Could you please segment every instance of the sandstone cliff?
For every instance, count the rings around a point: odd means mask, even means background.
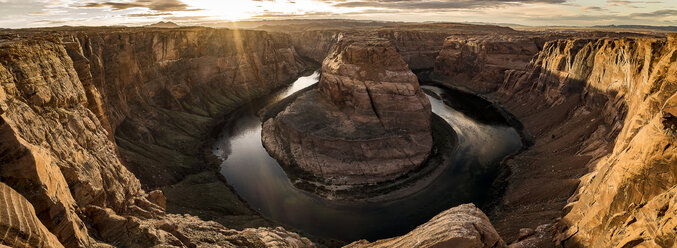
[[[129,167],[146,185],[161,186],[178,182],[202,162],[191,158],[200,153],[200,143],[209,131],[209,127],[214,118],[249,100],[263,95],[291,81],[305,69],[286,37],[273,37],[264,32],[220,30],[201,28],[165,30],[140,29],[129,32],[88,32],[65,35],[66,45],[84,85],[89,85],[102,96],[101,106],[90,106],[95,112],[109,123]]]
[[[431,124],[431,107],[427,98],[419,87],[417,79],[389,42],[384,39],[359,36],[343,37],[324,61],[318,90],[312,90],[300,96],[286,108],[264,123],[262,140],[269,153],[288,167],[297,168],[331,184],[366,184],[394,179],[421,165],[429,155],[432,147]]]
[[[451,35],[444,40],[444,44],[434,62],[434,73],[447,76],[451,80],[457,82],[456,87],[462,87],[481,94],[491,93],[497,91],[504,81],[506,71],[515,70],[523,70],[537,53],[541,51],[546,42],[561,39],[585,38],[589,39],[609,37],[625,37],[638,36],[638,34],[601,32],[570,32],[566,33],[548,32],[505,31],[496,33],[464,33]]]
[[[181,180],[172,176],[174,167],[189,171],[199,171],[204,168],[191,168],[191,160],[177,151],[189,145],[188,155],[196,154],[212,120],[247,99],[264,94],[294,78],[303,68],[293,50],[284,39],[274,39],[262,32],[240,32],[206,29],[177,29],[164,31],[141,29],[112,29],[99,33],[87,30],[59,31],[45,38],[43,33],[22,32],[16,41],[0,41],[0,148],[3,152],[0,162],[0,180],[8,197],[1,204],[14,207],[8,214],[10,223],[2,222],[10,237],[2,238],[0,244],[15,245],[27,244],[50,247],[58,246],[54,240],[67,247],[86,247],[111,245],[129,247],[147,247],[157,245],[186,246],[206,245],[239,246],[276,245],[294,247],[311,245],[310,241],[280,229],[252,229],[241,232],[228,229],[214,222],[205,222],[193,217],[165,214],[165,198],[160,191],[145,193],[139,180],[128,168],[153,185]],[[164,172],[169,173],[169,180],[156,178],[152,176]],[[133,145],[123,143],[127,139],[134,139]],[[119,147],[112,140],[113,135],[118,139]]]
[[[564,216],[559,223],[557,242],[565,247],[626,247],[640,245],[651,247],[670,247],[675,245],[674,203],[677,180],[677,164],[674,129],[674,101],[677,90],[677,42],[674,35],[669,38],[575,39],[549,42],[525,71],[510,71],[505,81],[494,97],[500,100],[524,122],[527,130],[535,137],[535,146],[505,162],[512,172],[503,200],[492,215],[499,232],[510,240],[516,239],[517,231],[510,222],[520,218],[525,225],[533,227],[553,221],[562,214],[559,209],[564,208]]]
[[[4,183],[0,183],[0,209],[4,210],[0,212],[0,233],[3,233],[3,244],[14,247],[63,247],[59,241],[39,220],[32,205],[22,196]]]
[[[315,27],[316,30],[310,30],[302,32],[294,31],[290,32],[292,43],[300,55],[321,63],[330,54],[332,46],[344,35],[353,35],[358,34],[387,39],[394,45],[397,51],[412,70],[430,69],[434,67],[438,55],[443,48],[446,37],[466,38],[472,36],[521,33],[506,27],[487,25],[475,25],[446,23],[447,24],[411,24],[403,25],[376,27],[363,28],[359,27],[340,29]],[[286,30],[278,26],[279,30]],[[285,28],[292,30],[296,28]]]
[[[438,247],[471,248],[497,248],[506,247],[504,242],[491,224],[487,216],[479,209],[472,204],[466,204],[452,208],[441,213],[434,217],[429,221],[405,235],[389,239],[375,241],[371,243],[364,240],[355,242],[345,246],[345,248],[390,247],[417,247],[421,248]]]
[[[62,34],[65,45],[78,74],[90,95],[101,95],[100,100],[90,101],[88,108],[92,110],[115,138],[122,161],[147,188],[161,187],[168,197],[168,210],[175,213],[190,213],[238,227],[250,226],[249,221],[256,221],[258,225],[265,225],[218,176],[219,163],[215,161],[205,161],[205,144],[213,126],[222,115],[251,100],[264,95],[296,78],[305,68],[286,35],[272,35],[258,31],[237,31],[202,28],[158,29],[142,29],[66,32]],[[192,191],[218,192],[220,196],[215,200],[209,201],[188,192]],[[230,215],[251,216],[247,218],[229,219]]]
[[[493,92],[499,87],[504,78],[504,71],[511,69],[524,69],[534,55],[538,53],[543,44],[538,44],[540,39],[532,37],[506,37],[496,36],[474,37],[471,38],[451,36],[444,41],[443,49],[440,52],[435,61],[435,72],[444,75],[449,76],[452,80],[461,82],[472,89],[481,92]]]

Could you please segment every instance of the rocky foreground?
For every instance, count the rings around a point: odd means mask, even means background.
[[[373,37],[351,36],[341,38],[324,61],[318,89],[305,92],[281,111],[271,116],[263,125],[262,140],[268,152],[286,167],[308,173],[320,183],[351,185],[381,182],[394,179],[420,166],[430,155],[433,141],[431,131],[431,108],[430,103],[418,84],[418,80],[388,40]]]

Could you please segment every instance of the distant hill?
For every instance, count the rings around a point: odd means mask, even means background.
[[[173,22],[168,21],[166,22],[160,21],[160,22],[148,25],[143,26],[145,27],[154,28],[174,28],[179,27],[181,26]]]
[[[645,29],[656,30],[669,31],[673,31],[677,32],[677,26],[660,26],[640,25],[607,25],[605,26],[592,26],[595,28],[607,28],[628,29]]]

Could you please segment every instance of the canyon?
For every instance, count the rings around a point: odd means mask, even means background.
[[[383,247],[634,247],[671,247],[677,245],[677,147],[677,34],[637,34],[614,32],[535,32],[488,25],[454,24],[405,24],[347,28],[318,26],[314,29],[267,25],[253,31],[188,27],[171,28],[73,27],[0,31],[0,229],[0,244],[12,247],[307,247],[314,246]],[[310,236],[257,214],[228,184],[219,171],[220,162],[207,147],[226,114],[313,71],[329,54],[341,54],[346,48],[339,45],[343,37],[357,34],[385,47],[380,53],[397,53],[397,61],[376,61],[380,64],[392,63],[408,82],[416,79],[411,69],[427,82],[477,95],[504,111],[521,135],[525,148],[501,161],[500,174],[493,183],[494,201],[486,204],[453,206],[407,234],[382,240],[353,240],[333,241]],[[324,68],[319,85],[295,98],[320,97],[330,106],[347,98],[327,82],[348,74]],[[424,132],[429,111],[422,102],[415,118],[408,119],[403,127]],[[421,97],[414,87],[415,96],[397,102],[397,109],[408,108]],[[262,128],[270,128],[275,118],[268,118]],[[367,62],[348,60],[347,65]],[[431,142],[428,136],[421,138],[427,144]]]

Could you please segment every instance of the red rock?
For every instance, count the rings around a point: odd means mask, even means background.
[[[284,110],[264,123],[263,142],[270,154],[287,167],[300,169],[332,184],[359,184],[379,182],[394,179],[421,165],[430,154],[432,143],[430,127],[431,115],[430,103],[420,88],[416,77],[410,70],[391,44],[386,39],[351,36],[340,40],[323,63],[319,90],[312,90],[300,96]]]

